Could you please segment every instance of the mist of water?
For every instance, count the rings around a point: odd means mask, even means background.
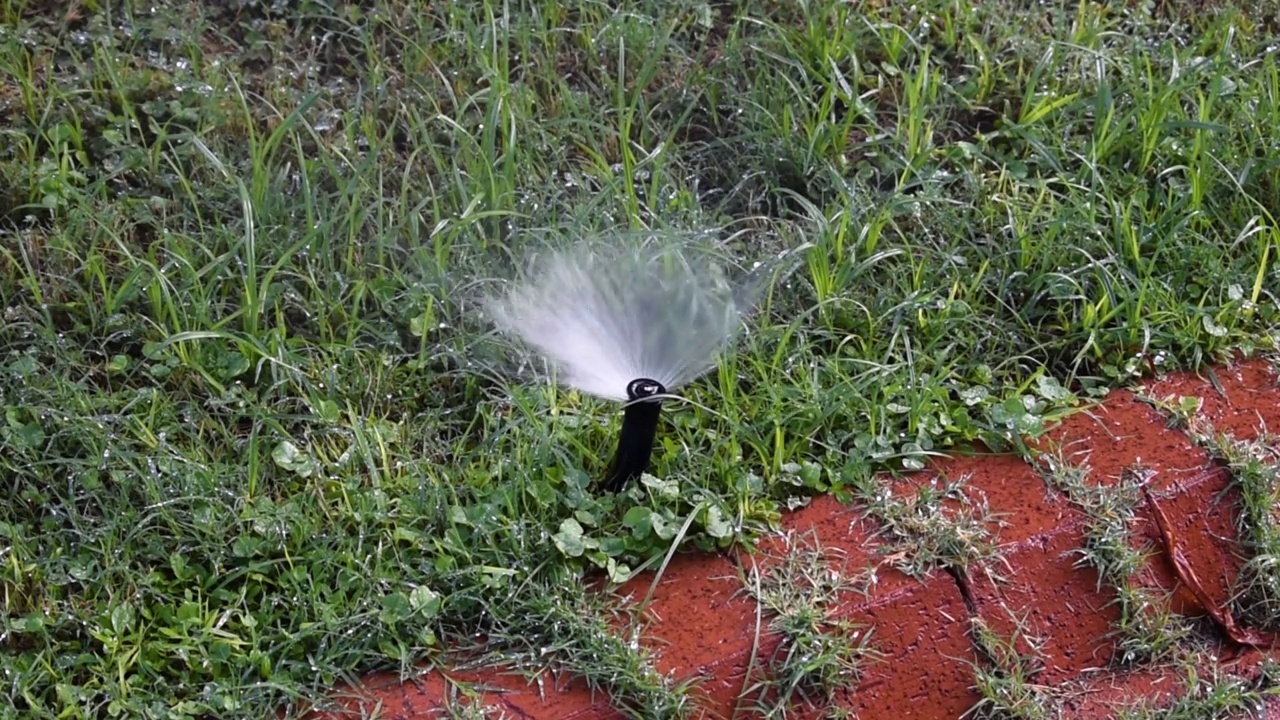
[[[690,244],[650,239],[646,241],[616,240],[607,243],[588,241],[534,256],[523,274],[500,295],[489,299],[485,306],[500,330],[523,341],[557,367],[562,383],[601,398],[626,401],[628,384],[637,377],[656,380],[670,393],[713,368],[717,357],[733,340],[764,283],[759,273],[735,281],[715,255]]]

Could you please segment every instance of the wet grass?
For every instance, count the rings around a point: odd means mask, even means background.
[[[916,470],[931,455],[974,441],[1011,448],[1065,407],[1157,368],[1194,367],[1236,350],[1275,349],[1278,174],[1273,138],[1280,115],[1274,12],[1250,5],[1071,6],[931,1],[866,9],[830,0],[799,6],[762,2],[361,3],[96,3],[70,6],[15,0],[0,3],[0,584],[0,717],[263,717],[279,708],[294,716],[339,677],[478,652],[480,636],[512,660],[584,674],[634,717],[679,716],[685,696],[633,643],[605,638],[605,610],[580,594],[584,574],[599,569],[620,580],[672,548],[720,548],[759,530],[812,493],[852,494],[872,470]],[[742,344],[664,425],[651,480],[616,498],[593,493],[618,421],[615,407],[554,388],[492,337],[474,299],[532,244],[587,233],[643,228],[719,234],[744,263],[812,241],[804,267],[775,288]]]
[[[657,671],[651,650],[637,645],[638,630],[622,627],[611,621],[616,610],[603,594],[586,591],[577,577],[561,572],[558,582],[547,575],[516,587],[512,593],[497,596],[487,603],[484,615],[491,618],[494,629],[489,635],[487,651],[473,663],[480,667],[509,666],[532,673],[549,671],[584,680],[592,691],[607,694],[615,707],[633,717],[673,720],[695,717],[695,704],[689,692],[690,686]]]
[[[1242,617],[1254,625],[1272,631],[1280,629],[1280,522],[1276,508],[1280,506],[1280,457],[1277,453],[1277,437],[1264,431],[1253,439],[1244,440],[1216,429],[1208,418],[1199,413],[1204,401],[1196,396],[1169,396],[1161,398],[1149,397],[1143,398],[1166,415],[1171,425],[1184,429],[1196,444],[1206,448],[1229,469],[1240,500],[1237,515],[1237,526],[1246,561],[1236,582],[1233,603]]]
[[[863,666],[877,658],[871,636],[872,629],[839,616],[840,605],[861,587],[856,577],[848,577],[837,552],[823,547],[813,532],[800,535],[789,533],[778,557],[758,559],[752,555],[743,580],[744,590],[758,603],[768,623],[768,632],[780,636],[780,642],[769,656],[760,656],[758,677],[751,677],[757,668],[751,667],[738,703],[740,712],[745,700],[753,699],[756,710],[765,718],[786,719],[791,708],[802,701],[805,708],[822,710],[825,717],[841,717],[839,706],[833,703],[838,693],[855,689]],[[759,653],[761,636],[758,632],[752,658]]]
[[[991,532],[998,520],[988,508],[984,496],[967,491],[966,478],[952,479],[940,476],[915,486],[909,491],[896,494],[883,485],[885,479],[865,475],[851,487],[852,496],[865,506],[864,513],[878,523],[877,535],[884,540],[883,552],[898,570],[921,580],[937,568],[965,574],[975,565],[988,564],[997,557],[998,549]]]
[[[1139,466],[1127,468],[1114,483],[1090,480],[1091,469],[1084,460],[1078,460],[1059,448],[1040,454],[1037,464],[1048,483],[1064,493],[1087,517],[1084,547],[1079,550],[1080,562],[1096,570],[1100,589],[1105,585],[1114,595],[1119,614],[1113,629],[1116,640],[1114,663],[1123,666],[1158,663],[1180,658],[1193,631],[1192,623],[1172,610],[1167,598],[1142,582],[1141,574],[1154,549],[1141,543],[1133,528],[1142,495],[1142,486],[1150,480],[1150,470]]]
[[[1131,698],[1104,703],[1108,711],[1121,720],[1179,720],[1265,718],[1266,703],[1277,694],[1276,665],[1265,658],[1256,671],[1240,675],[1218,664],[1219,644],[1199,638],[1183,639],[1177,651],[1146,656],[1144,669],[1159,673],[1159,679],[1149,678],[1151,685],[1163,689],[1149,695],[1138,690]],[[977,720],[1054,720],[1084,716],[1079,704],[1120,677],[1088,672],[1069,682],[1047,685],[1035,682],[1046,663],[1037,638],[1029,636],[1015,617],[1011,635],[1003,636],[979,618],[972,619],[972,639],[982,661],[974,665],[975,688],[982,699],[963,716]]]
[[[1134,707],[1120,708],[1117,717],[1121,720],[1228,720],[1236,718],[1264,718],[1266,713],[1266,702],[1275,695],[1277,666],[1268,662],[1256,678],[1245,678],[1222,672],[1215,672],[1204,678],[1192,667],[1187,668],[1185,693],[1171,702],[1143,702]]]
[[[1045,687],[1035,683],[1035,677],[1045,663],[1035,647],[1036,643],[1018,628],[1011,637],[1002,636],[978,616],[971,619],[971,632],[975,647],[984,661],[975,665],[975,688],[982,699],[963,716],[975,720],[1048,720],[1059,716],[1054,701]],[[1025,646],[1030,649],[1024,653],[1019,646]]]
[[[1240,440],[1228,434],[1216,433],[1202,417],[1191,426],[1198,443],[1206,446],[1230,468],[1235,486],[1239,491],[1242,502],[1237,524],[1247,559],[1236,582],[1234,603],[1241,616],[1256,626],[1272,631],[1280,630],[1280,520],[1276,512],[1280,505],[1280,456],[1276,437],[1265,435],[1252,440]]]

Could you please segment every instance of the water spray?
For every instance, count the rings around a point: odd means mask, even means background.
[[[673,244],[651,237],[637,242],[623,237],[608,243],[585,242],[534,257],[525,273],[500,297],[490,299],[485,305],[500,330],[525,342],[554,366],[562,383],[591,395],[624,403],[624,416],[615,454],[604,482],[605,490],[619,492],[648,469],[664,397],[713,368],[717,357],[735,337],[768,276],[761,270],[732,281],[720,265],[690,243]]]

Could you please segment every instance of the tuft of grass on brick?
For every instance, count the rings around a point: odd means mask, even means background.
[[[1088,480],[1091,470],[1086,463],[1068,457],[1061,448],[1039,454],[1035,465],[1049,484],[1063,493],[1086,514],[1085,546],[1079,550],[1082,562],[1097,570],[1099,587],[1106,586],[1114,593],[1120,616],[1113,627],[1117,642],[1115,662],[1121,665],[1162,662],[1177,658],[1194,630],[1188,620],[1173,611],[1166,599],[1139,582],[1138,577],[1151,554],[1151,549],[1140,547],[1131,528],[1142,500],[1141,487],[1149,478],[1149,471],[1141,467],[1126,468],[1115,483],[1095,483]]]
[[[1198,413],[1203,405],[1203,399],[1195,396],[1170,396],[1159,398],[1140,392],[1139,399],[1151,405],[1167,417],[1167,428],[1183,430],[1191,430],[1194,423],[1200,420]],[[1193,432],[1193,440],[1197,437]]]
[[[990,528],[999,520],[989,509],[984,498],[966,492],[966,477],[954,479],[939,475],[901,495],[895,495],[879,481],[883,479],[869,476],[861,478],[850,488],[852,496],[865,506],[863,513],[880,524],[879,534],[887,540],[885,552],[892,560],[894,567],[913,577],[922,578],[936,568],[949,568],[964,572],[979,564],[990,566],[999,553]]]
[[[1019,629],[1009,637],[999,635],[983,618],[971,617],[971,636],[981,660],[974,665],[975,688],[982,699],[962,716],[969,720],[1049,720],[1060,717],[1055,698],[1049,689],[1034,682],[1035,676],[1043,667],[1043,659],[1037,651],[1036,643]],[[1025,654],[1019,648],[1019,644],[1029,645],[1031,651]]]
[[[1257,677],[1249,679],[1216,670],[1206,678],[1192,666],[1188,666],[1185,691],[1174,700],[1140,701],[1133,706],[1117,708],[1117,720],[1236,720],[1249,719],[1264,720],[1267,716],[1267,702],[1280,694],[1280,668],[1273,661],[1267,660]]]
[[[1240,616],[1256,626],[1273,631],[1280,629],[1280,505],[1280,437],[1264,435],[1252,440],[1240,440],[1229,434],[1216,433],[1209,424],[1202,419],[1191,426],[1193,437],[1227,465],[1241,497],[1237,526],[1247,559],[1235,583],[1234,604]]]
[[[771,557],[763,565],[750,556],[750,567],[744,567],[743,590],[757,601],[768,620],[768,630],[782,637],[780,645],[769,658],[762,658],[760,679],[744,688],[743,697],[753,697],[756,709],[769,718],[786,718],[796,702],[827,709],[829,717],[840,717],[840,708],[832,704],[839,692],[855,689],[865,663],[878,658],[871,641],[872,629],[839,616],[840,605],[861,586],[857,578],[847,577],[832,557],[833,550],[822,546],[814,532],[798,536],[793,533],[786,535],[786,548],[776,557]]]
[[[607,693],[616,709],[635,720],[680,720],[697,716],[690,683],[678,683],[656,669],[652,652],[639,644],[637,636],[618,631],[618,624],[612,621],[623,609],[612,604],[607,597],[580,587],[565,589],[577,579],[564,574],[558,583],[524,583],[514,594],[486,605],[486,615],[491,621],[485,653],[469,662],[480,667],[512,667],[535,676],[545,670],[584,679],[593,691]]]
[[[513,716],[507,713],[503,707],[496,705],[486,705],[474,699],[463,700],[455,697],[450,697],[442,711],[441,720],[513,720]]]

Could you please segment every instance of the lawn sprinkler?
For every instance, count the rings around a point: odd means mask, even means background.
[[[587,394],[624,403],[624,417],[614,457],[604,481],[605,490],[619,492],[648,469],[663,400],[675,397],[669,394],[709,371],[742,327],[742,316],[750,309],[768,277],[761,264],[738,282],[731,281],[711,258],[691,245],[649,236],[639,240],[617,239],[607,243],[583,241],[566,248],[535,256],[525,272],[501,297],[490,299],[486,307],[500,330],[533,348],[554,366],[562,383]]]

